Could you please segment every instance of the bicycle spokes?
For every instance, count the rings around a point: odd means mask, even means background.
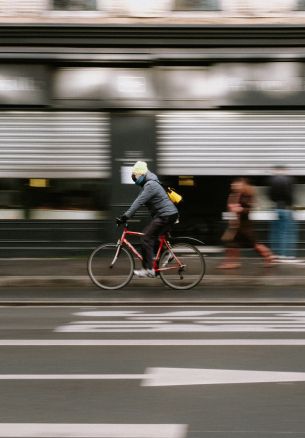
[[[174,245],[163,252],[160,262],[160,276],[164,283],[169,286],[176,289],[190,289],[200,282],[204,274],[205,270],[204,260],[197,248],[184,243]]]
[[[166,256],[164,261],[163,261],[161,266],[163,267],[161,268],[166,268],[169,263],[173,261],[174,257],[172,253],[169,251],[168,250],[168,255]]]
[[[102,245],[93,252],[90,257],[88,263],[88,271],[91,278],[96,285],[105,289],[118,289],[127,285],[132,278],[134,267],[134,262],[132,256],[126,248],[118,246],[114,244],[105,244],[107,245]]]

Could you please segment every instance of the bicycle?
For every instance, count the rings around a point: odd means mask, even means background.
[[[88,273],[94,284],[103,289],[113,290],[120,289],[128,285],[132,278],[135,266],[135,258],[142,262],[142,256],[128,240],[126,236],[143,236],[143,233],[128,230],[128,224],[125,222],[122,234],[119,240],[115,243],[102,244],[93,251],[89,257],[88,262]],[[153,261],[153,267],[157,276],[159,276],[165,285],[173,289],[179,289],[183,290],[190,289],[199,284],[205,273],[205,259],[196,246],[189,243],[183,242],[170,243],[168,239],[168,234],[164,234],[159,237],[159,244],[158,249]]]

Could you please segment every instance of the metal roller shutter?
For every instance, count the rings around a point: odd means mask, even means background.
[[[99,178],[109,177],[110,172],[109,123],[107,115],[96,112],[50,112],[0,111],[0,177],[23,178]]]
[[[265,175],[273,165],[282,164],[288,166],[294,175],[305,175],[305,112],[289,111],[206,111],[172,111],[157,115],[158,169],[160,174],[175,175]]]

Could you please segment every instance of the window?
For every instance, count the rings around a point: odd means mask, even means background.
[[[96,0],[53,0],[52,10],[64,11],[93,11],[97,10],[97,4]]]
[[[17,179],[13,179],[1,178],[0,181],[0,209],[7,209],[22,208],[22,190],[23,186],[21,181]]]
[[[220,10],[220,1],[218,0],[176,0],[175,3],[175,10],[178,11],[215,11]]]
[[[300,11],[305,11],[305,0],[298,0],[297,4],[297,8],[296,9]]]
[[[48,180],[38,179],[30,179],[25,181],[24,188],[25,197],[27,201],[27,208],[36,208],[64,210],[105,210],[109,207],[108,196],[108,185],[106,180],[78,179],[80,180],[64,179],[52,179]],[[36,181],[46,181],[45,185],[34,184]]]

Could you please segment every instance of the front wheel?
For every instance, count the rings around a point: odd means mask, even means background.
[[[176,243],[162,253],[159,264],[159,273],[162,280],[166,285],[174,289],[179,289],[183,290],[192,288],[199,284],[205,273],[205,262],[204,258],[198,249],[193,245],[186,243]]]
[[[90,256],[88,260],[88,273],[92,281],[99,287],[103,289],[113,290],[122,288],[128,284],[133,276],[134,266],[134,259],[128,250],[121,246],[114,244],[104,244],[95,249]]]

